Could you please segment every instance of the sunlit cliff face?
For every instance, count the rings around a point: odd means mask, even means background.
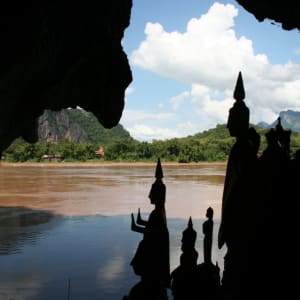
[[[1,23],[0,76],[0,95],[1,99],[0,114],[0,152],[7,148],[15,138],[22,136],[31,143],[37,140],[36,119],[42,114],[44,109],[59,110],[64,108],[80,106],[84,109],[93,113],[104,127],[110,128],[118,124],[123,112],[125,90],[132,79],[131,72],[126,55],[121,47],[121,40],[125,29],[129,24],[132,0],[119,0],[100,2],[91,2],[67,5],[67,1],[56,1],[45,4],[35,1],[32,6],[20,4],[17,8],[10,4],[3,5],[0,14]]]

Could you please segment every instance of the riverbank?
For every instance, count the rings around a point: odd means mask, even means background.
[[[5,166],[14,167],[26,167],[30,166],[35,167],[128,167],[132,166],[139,167],[151,166],[156,165],[156,162],[20,162],[16,163],[10,162],[0,162],[0,166],[5,167]],[[228,162],[195,162],[187,163],[169,162],[165,162],[161,161],[162,166],[225,166]]]

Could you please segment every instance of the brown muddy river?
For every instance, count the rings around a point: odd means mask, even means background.
[[[153,208],[148,197],[151,186],[154,181],[155,165],[145,166],[90,166],[84,167],[10,166],[0,167],[0,300],[22,299],[67,299],[68,290],[70,299],[121,299],[139,279],[129,265],[141,236],[137,233],[130,231],[130,214],[140,208],[145,218]],[[216,238],[220,215],[225,166],[204,165],[163,166],[164,176],[163,180],[166,185],[166,210],[170,236],[171,270],[177,266],[179,262],[181,233],[186,227],[189,216],[193,218],[195,230],[198,232],[197,247],[199,254],[198,263],[203,262],[202,245],[202,225],[207,207],[211,206],[214,210],[215,229],[214,234]],[[218,250],[214,240],[213,251],[213,258],[221,267],[224,250]]]

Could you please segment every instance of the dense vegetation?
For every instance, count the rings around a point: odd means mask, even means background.
[[[38,124],[39,128],[38,133],[39,141],[44,141],[48,139],[50,133],[53,138],[58,140],[62,140],[66,139],[80,143],[103,144],[107,144],[120,139],[131,139],[129,132],[125,130],[121,124],[109,129],[104,128],[93,114],[90,112],[85,111],[81,109],[65,109],[57,112],[49,110],[45,110],[43,114],[39,118]]]
[[[163,161],[186,162],[215,161],[226,161],[231,147],[234,142],[233,138],[229,136],[228,131],[225,125],[218,125],[216,128],[205,131],[201,133],[183,138],[175,138],[167,140],[155,140],[151,142],[140,142],[135,140],[130,137],[116,140],[107,144],[103,143],[104,147],[105,155],[99,158],[95,156],[95,151],[99,148],[99,144],[93,143],[76,143],[66,140],[62,140],[57,143],[50,143],[43,141],[33,144],[27,143],[20,139],[16,140],[3,154],[5,160],[14,162],[35,161],[41,161],[44,154],[53,154],[62,156],[65,161],[156,161],[157,157],[161,157]],[[300,148],[300,134],[292,132],[291,141],[291,150],[292,154]],[[260,150],[265,149],[266,145],[264,134],[270,129],[255,128],[261,137],[261,141]]]
[[[83,111],[78,109],[70,109],[65,111],[67,112],[71,122],[80,124],[80,126],[87,134],[87,142],[94,144],[106,144],[111,142],[115,140],[126,139],[131,139],[129,132],[125,130],[121,124],[119,124],[111,129],[107,129],[102,126],[97,119],[92,113]]]

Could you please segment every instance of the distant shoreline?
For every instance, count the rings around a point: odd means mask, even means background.
[[[0,162],[0,166],[15,167],[31,167],[29,166],[36,167],[128,167],[132,166],[139,167],[151,166],[156,165],[156,162],[20,162],[16,163],[10,162]],[[226,166],[227,162],[195,162],[187,163],[169,162],[165,162],[161,161],[163,166]]]

